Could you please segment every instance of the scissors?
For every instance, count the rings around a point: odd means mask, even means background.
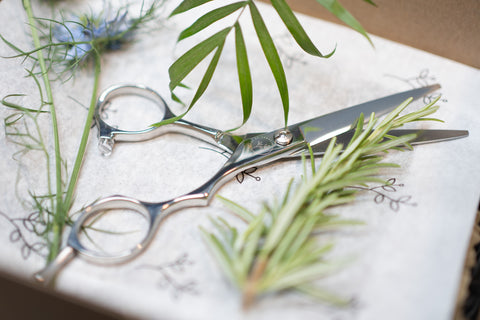
[[[170,200],[159,202],[146,202],[130,197],[115,195],[101,199],[86,207],[81,213],[73,225],[65,246],[51,263],[34,276],[40,282],[49,283],[61,268],[79,254],[83,257],[94,262],[116,263],[128,261],[143,251],[152,239],[163,219],[172,213],[187,207],[206,206],[222,185],[239,173],[250,168],[264,165],[285,158],[298,157],[311,146],[315,155],[323,155],[331,138],[337,137],[338,143],[348,143],[354,133],[351,127],[361,114],[374,114],[380,116],[389,113],[408,98],[417,99],[440,88],[438,84],[399,93],[327,114],[270,132],[235,135],[180,119],[174,115],[160,95],[150,88],[140,85],[119,85],[108,88],[99,97],[96,108],[95,119],[98,130],[99,146],[102,153],[107,156],[111,154],[116,142],[130,142],[146,140],[171,132],[185,134],[204,141],[219,148],[229,154],[228,160],[208,181],[193,191]],[[145,237],[131,248],[112,254],[86,247],[80,240],[80,235],[89,221],[106,211],[122,209],[132,210],[144,216],[149,225]],[[112,127],[102,119],[102,115],[109,104],[117,97],[126,95],[137,95],[155,102],[163,111],[163,118],[168,124],[136,131],[123,130]],[[468,136],[468,130],[393,130],[388,133],[395,136],[413,133],[419,134],[412,144],[417,144],[454,139]]]

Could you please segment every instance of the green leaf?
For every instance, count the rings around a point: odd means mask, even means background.
[[[269,289],[269,291],[273,290],[278,291],[305,284],[307,284],[322,277],[332,273],[336,271],[341,267],[345,266],[345,261],[338,261],[334,262],[330,261],[331,262],[320,262],[300,268],[291,272],[290,272],[280,279],[275,283],[273,283]]]
[[[320,245],[318,241],[312,240],[314,241],[310,241],[300,248],[296,254],[288,259],[283,265],[283,269],[288,272],[292,270],[297,269],[302,266],[314,264],[320,261],[325,259],[325,255],[329,252],[331,252],[334,247],[334,243],[330,242]],[[316,230],[313,231],[316,232]]]
[[[7,101],[8,98],[13,97],[22,97],[26,95],[22,94],[11,94],[4,97],[1,102],[4,106],[18,110],[24,112],[43,113],[48,113],[49,111],[37,109],[33,109],[21,106],[17,104],[10,102]]]
[[[276,82],[282,101],[284,113],[285,125],[288,123],[289,103],[289,96],[285,73],[277,50],[262,18],[254,2],[250,2],[249,4],[251,15],[255,30],[262,48]]]
[[[177,41],[180,41],[193,35],[201,31],[212,24],[225,17],[233,13],[239,9],[246,6],[247,2],[245,0],[240,2],[236,2],[226,6],[215,9],[207,13],[194,22],[191,26],[181,32]]]
[[[368,149],[369,153],[374,153],[389,149],[400,146],[413,140],[416,136],[415,134],[409,134],[411,135],[406,135],[392,139],[393,140],[388,140]]]
[[[201,5],[202,5],[213,0],[184,0],[181,4],[174,9],[170,15],[170,17],[174,16],[174,15],[182,13]]]
[[[236,275],[233,272],[233,267],[231,259],[227,252],[225,248],[215,235],[208,233],[204,228],[200,227],[201,232],[203,236],[203,238],[207,245],[210,249],[218,262],[220,266],[229,279],[234,283],[238,283]]]
[[[303,225],[301,229],[297,234],[297,235],[293,240],[286,253],[286,256],[289,257],[293,256],[297,253],[298,253],[301,248],[303,244],[307,242],[314,228],[316,223],[317,217],[310,215]]]
[[[224,224],[225,220],[221,220],[217,217],[218,218],[214,218],[209,216],[208,218],[212,224],[217,230],[226,242],[227,241],[232,237],[229,236],[231,231],[229,227]]]
[[[15,51],[20,53],[21,54],[11,57],[7,57],[9,58],[13,58],[21,56],[23,56],[24,52],[19,48],[12,43],[10,42],[0,34],[0,37],[3,42],[8,46]],[[8,58],[6,57],[1,57],[4,58]]]
[[[299,291],[333,305],[340,306],[346,306],[350,304],[351,300],[344,298],[334,294],[329,291],[320,289],[320,288],[307,284],[303,284],[305,285],[301,285],[294,287]]]
[[[362,112],[357,120],[356,126],[352,126],[352,128],[355,127],[354,135],[353,136],[349,144],[356,140],[357,137],[361,134],[363,127],[365,121],[363,112]]]
[[[374,114],[372,113],[366,129],[362,131],[360,128],[363,126],[363,114],[361,114],[359,120],[354,136],[349,143],[347,147],[344,151],[341,156],[341,159],[349,157],[351,153],[353,153],[358,147],[370,134],[372,129],[375,124],[375,121]],[[361,119],[362,122],[360,122]]]
[[[281,240],[279,242],[270,258],[270,261],[268,267],[275,268],[279,265],[281,260],[294,242],[298,236],[304,226],[307,219],[304,215],[298,215],[292,222],[289,226]]]
[[[264,219],[265,213],[263,213],[258,215],[249,227],[249,236],[245,240],[245,246],[239,261],[242,268],[242,273],[245,277],[245,280],[248,276],[248,273],[254,263],[255,259],[255,254],[260,246],[259,242],[264,228]]]
[[[10,126],[14,125],[15,124],[19,121],[24,118],[25,114],[23,113],[14,113],[4,118],[4,123],[5,129]],[[10,135],[7,131],[6,135]]]
[[[374,1],[369,0],[362,0],[365,2],[376,7],[378,6],[373,2]]]
[[[333,54],[335,50],[326,55],[324,55],[318,50],[309,37],[301,25],[289,6],[284,0],[272,0],[271,2],[273,6],[283,21],[287,28],[298,44],[304,51],[312,55],[324,58],[328,58]]]
[[[251,223],[255,218],[255,216],[248,210],[244,207],[230,200],[219,195],[216,195],[216,199],[217,198],[226,206],[231,210],[239,217],[243,220],[248,223]]]
[[[171,91],[173,91],[190,72],[208,55],[214,50],[223,45],[226,37],[231,29],[229,28],[225,28],[195,46],[185,53],[172,64],[169,69],[170,84],[169,85]]]
[[[252,81],[248,59],[244,38],[240,26],[237,21],[234,27],[235,27],[235,41],[236,51],[237,69],[243,109],[243,124],[247,121],[250,116],[253,102],[253,96]]]
[[[337,0],[315,0],[320,4],[332,13],[339,19],[345,23],[350,27],[358,32],[364,36],[370,43],[373,47],[373,43],[365,30],[362,26]]]
[[[223,40],[219,45],[206,71],[190,105],[188,109],[189,111],[193,106],[203,94],[207,88],[212,78],[214,72],[218,64],[225,42],[225,37]]]
[[[402,103],[398,106],[383,119],[373,133],[372,136],[375,136],[376,133],[384,130],[387,131],[391,129],[389,129],[393,124],[394,119],[398,117],[401,112],[410,104],[413,99],[412,98],[408,98]]]

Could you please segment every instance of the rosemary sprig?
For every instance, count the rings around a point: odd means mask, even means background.
[[[416,135],[408,135],[400,137],[389,137],[388,131],[413,121],[430,120],[428,116],[436,111],[435,101],[419,110],[400,117],[400,113],[412,100],[407,100],[380,122],[372,113],[366,126],[362,115],[356,125],[355,134],[347,146],[341,146],[333,138],[320,164],[316,169],[312,153],[312,173],[309,178],[304,160],[305,173],[303,179],[293,193],[291,182],[282,200],[272,205],[265,204],[261,212],[255,215],[239,205],[223,198],[220,198],[235,214],[247,223],[247,228],[242,233],[221,218],[211,219],[219,235],[209,232],[202,228],[204,238],[228,278],[243,292],[243,307],[249,307],[255,299],[262,294],[294,289],[309,295],[337,304],[344,304],[348,301],[314,286],[312,282],[333,272],[341,266],[342,262],[327,260],[327,254],[333,245],[322,240],[318,235],[319,230],[359,222],[343,220],[337,216],[326,212],[328,208],[352,202],[357,191],[348,187],[379,181],[386,183],[376,176],[381,168],[398,166],[395,164],[382,162],[384,152],[401,147],[412,147],[407,143]]]

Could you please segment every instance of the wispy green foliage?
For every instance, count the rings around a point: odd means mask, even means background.
[[[265,204],[262,211],[256,215],[239,205],[225,199],[220,198],[230,209],[248,225],[242,233],[221,218],[211,219],[217,232],[211,233],[202,228],[205,239],[226,275],[243,293],[243,303],[245,307],[250,306],[255,298],[263,294],[293,289],[335,304],[344,304],[348,301],[313,285],[314,281],[330,274],[342,266],[345,261],[334,261],[327,256],[333,244],[322,239],[319,231],[359,222],[342,220],[339,216],[328,213],[327,209],[352,202],[357,191],[349,187],[357,185],[364,185],[370,182],[386,182],[377,177],[380,168],[397,167],[394,163],[382,163],[383,155],[387,151],[401,147],[410,147],[408,143],[416,135],[408,135],[400,137],[389,137],[388,132],[411,121],[430,120],[428,116],[436,111],[435,101],[418,111],[401,116],[400,112],[412,101],[408,100],[398,107],[381,122],[372,114],[366,126],[362,115],[354,127],[356,132],[347,146],[337,144],[333,138],[319,166],[315,166],[312,154],[312,173],[308,178],[306,162],[303,179],[294,191],[291,182],[283,198],[272,205]]]
[[[21,57],[39,63],[36,53],[42,50],[43,59],[47,70],[53,75],[52,71],[58,74],[58,79],[65,75],[67,80],[72,76],[78,67],[83,65],[97,54],[101,54],[106,51],[119,49],[126,44],[134,39],[135,32],[149,22],[157,18],[157,11],[164,1],[154,1],[150,6],[146,7],[142,3],[139,16],[134,18],[129,17],[127,8],[121,8],[114,12],[109,6],[101,12],[82,15],[69,15],[67,18],[65,13],[60,13],[58,18],[46,18],[32,17],[35,21],[35,28],[39,41],[39,46],[29,51],[22,50],[1,35],[2,41],[17,53],[9,58]],[[38,66],[34,64],[32,70]]]
[[[141,7],[139,17],[129,18],[125,7],[114,12],[109,9],[97,15],[77,15],[68,20],[61,14],[59,19],[35,17],[30,0],[22,0],[27,16],[34,49],[28,51],[21,49],[3,35],[0,36],[4,43],[16,53],[13,57],[22,57],[26,65],[27,75],[33,79],[38,90],[38,105],[34,107],[23,106],[12,99],[23,97],[23,94],[9,94],[1,100],[3,105],[15,111],[4,120],[7,138],[21,147],[15,156],[17,160],[30,151],[41,151],[45,158],[45,173],[47,177],[47,194],[39,198],[33,190],[28,191],[32,196],[32,209],[40,213],[39,223],[44,225],[43,233],[49,249],[48,260],[54,259],[58,252],[62,241],[62,235],[65,224],[69,222],[69,212],[72,207],[76,184],[79,176],[91,126],[99,87],[101,54],[107,50],[120,49],[123,44],[133,39],[133,33],[146,23],[156,18],[156,11],[164,1],[155,1],[148,7]],[[94,66],[93,85],[89,107],[74,164],[69,176],[67,170],[67,161],[62,158],[60,147],[60,136],[53,91],[51,82],[66,75],[67,81],[81,65]],[[51,137],[44,137],[38,119],[45,116],[51,118],[55,154],[53,158],[47,151]],[[54,163],[55,173],[50,173],[51,163]],[[85,64],[91,60],[94,64]]]
[[[247,121],[251,113],[253,102],[252,80],[246,47],[239,19],[248,9],[260,44],[276,83],[282,102],[285,124],[288,122],[289,106],[289,94],[287,81],[283,65],[273,39],[258,8],[253,0],[234,2],[226,5],[222,2],[220,7],[216,7],[199,18],[192,24],[180,33],[177,41],[181,41],[203,31],[208,27],[236,14],[234,21],[229,27],[225,28],[197,44],[186,52],[169,67],[170,89],[175,100],[179,100],[174,91],[197,66],[214,52],[207,70],[192,100],[188,106],[187,113],[203,94],[211,81],[227,37],[234,29],[238,76],[243,110],[243,124]],[[329,58],[335,50],[327,54],[321,53],[312,41],[285,0],[270,0],[273,7],[294,39],[303,51],[311,55],[323,58]],[[369,37],[358,22],[339,4],[335,1],[317,1],[328,9],[340,19],[356,30],[362,33],[370,41]],[[169,16],[175,16],[213,1],[196,0],[184,0]]]

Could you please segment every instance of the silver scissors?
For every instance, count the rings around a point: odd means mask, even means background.
[[[348,143],[353,133],[351,126],[357,120],[361,113],[368,115],[374,113],[379,116],[389,113],[408,98],[417,99],[440,88],[439,84],[402,92],[321,116],[270,132],[249,134],[236,136],[222,131],[193,123],[175,116],[160,95],[150,88],[140,85],[120,85],[111,87],[102,93],[98,100],[95,116],[96,125],[98,129],[99,147],[104,155],[111,155],[115,142],[130,141],[140,141],[153,138],[169,132],[174,132],[189,135],[207,142],[219,148],[229,154],[229,158],[216,174],[201,186],[191,192],[167,201],[157,202],[145,202],[134,198],[118,195],[103,198],[86,207],[81,213],[73,225],[65,246],[56,258],[35,276],[38,281],[48,283],[53,279],[58,271],[78,254],[95,262],[122,262],[130,260],[144,250],[151,240],[163,219],[175,211],[194,206],[206,206],[222,185],[239,173],[250,168],[264,165],[285,158],[298,157],[311,146],[315,155],[322,155],[332,137],[337,137],[338,143]],[[88,248],[80,241],[80,235],[90,221],[107,210],[132,210],[142,215],[148,223],[148,229],[145,236],[132,247],[114,254]],[[122,130],[112,127],[102,119],[102,114],[109,103],[117,97],[125,95],[136,95],[152,100],[163,110],[163,118],[168,124],[137,131]],[[394,130],[388,133],[395,136],[413,133],[419,134],[412,144],[449,140],[468,136],[468,130]]]

